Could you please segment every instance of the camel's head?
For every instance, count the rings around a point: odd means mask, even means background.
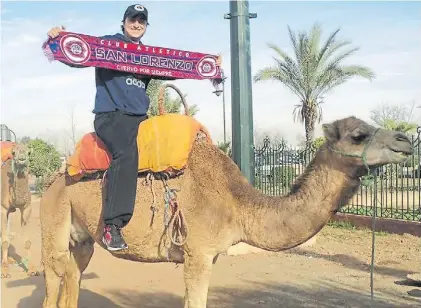
[[[29,158],[32,152],[31,148],[24,144],[16,143],[18,144],[15,144],[12,150],[13,161],[15,168],[19,170],[23,170],[28,167],[29,167]]]
[[[391,163],[397,164],[405,162],[413,152],[413,147],[407,136],[401,132],[378,129],[355,117],[341,119],[329,124],[324,124],[322,127],[327,140],[326,145],[330,150],[337,154],[338,152],[342,155],[337,156],[340,164],[349,167],[356,167],[356,173],[360,174],[366,171],[362,157],[365,155],[367,165],[372,169]]]

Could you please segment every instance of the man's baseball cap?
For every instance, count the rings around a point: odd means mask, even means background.
[[[148,22],[148,13],[147,8],[140,4],[134,4],[127,7],[123,17],[123,23],[127,16],[128,17],[132,18],[136,16],[140,16],[145,20]],[[148,23],[147,23],[148,25],[150,24]]]

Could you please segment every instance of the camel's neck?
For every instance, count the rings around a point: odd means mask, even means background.
[[[14,179],[16,186],[27,186],[28,184],[28,172],[24,170],[16,170],[14,174]]]
[[[254,196],[247,195],[240,203],[245,207],[240,210],[244,213],[242,220],[244,230],[244,241],[254,246],[269,250],[277,251],[292,248],[306,241],[318,232],[325,225],[341,204],[348,201],[352,196],[358,187],[360,181],[351,179],[342,171],[334,169],[327,164],[313,163],[307,169],[305,173],[292,188],[291,192],[287,196],[277,197],[265,196],[254,190]],[[253,205],[245,200],[254,200]]]
[[[24,204],[26,201],[29,189],[28,171],[26,169],[12,168],[13,171],[11,176],[13,176],[12,185],[12,193],[13,193],[12,197],[17,205],[22,204],[20,203]]]

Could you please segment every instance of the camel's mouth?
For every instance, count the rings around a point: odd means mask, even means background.
[[[26,165],[27,161],[26,159],[17,159],[16,162],[18,165]]]
[[[407,157],[411,155],[412,155],[412,150],[408,150],[396,149],[390,148],[391,151],[399,155],[401,155]]]
[[[391,153],[391,161],[397,163],[404,163],[410,159],[410,157],[413,153],[412,149],[397,149],[389,148]]]

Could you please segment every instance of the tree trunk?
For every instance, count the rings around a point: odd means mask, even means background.
[[[311,148],[312,143],[314,139],[314,133],[316,117],[315,111],[312,107],[311,103],[305,103],[302,108],[303,108],[304,123],[305,127],[306,143],[306,148]]]
[[[307,146],[311,146],[313,142],[314,138],[314,124],[311,122],[307,122],[307,120],[305,124],[306,138],[306,142]]]

